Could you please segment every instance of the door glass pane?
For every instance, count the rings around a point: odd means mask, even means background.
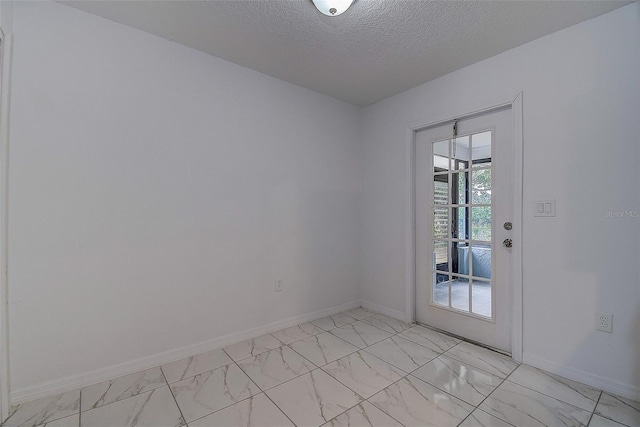
[[[448,213],[450,208],[442,207],[435,207],[433,216],[434,220],[433,237],[437,239],[446,239],[449,235],[448,224],[449,226],[449,217]]]
[[[465,278],[453,276],[451,283],[451,305],[452,307],[460,310],[469,311],[469,280]]]
[[[438,175],[434,177],[434,205],[444,205],[449,203],[449,194],[448,175]]]
[[[469,155],[469,143],[470,139],[468,135],[463,137],[458,137],[453,140],[452,147],[452,157],[456,164],[456,169],[468,167]]]
[[[452,180],[455,187],[457,184],[456,190],[456,194],[453,198],[454,203],[462,204],[469,203],[467,195],[467,188],[468,172],[460,172],[452,174]]]
[[[462,207],[452,207],[452,213],[451,224],[454,225],[455,223],[455,228],[451,232],[453,238],[458,239],[468,239],[466,228],[466,220],[467,213],[468,208]]]
[[[474,207],[471,208],[471,222],[472,240],[485,241],[491,241],[491,206]]]
[[[471,266],[470,265],[470,248],[468,244],[464,242],[454,242],[451,251],[453,255],[452,264],[452,272],[464,275],[469,275]]]
[[[492,306],[491,299],[492,287],[490,281],[482,281],[473,279],[472,286],[472,312],[487,317],[491,317]]]
[[[471,190],[472,196],[472,204],[491,204],[491,169],[472,170],[472,186]]]
[[[432,299],[434,303],[444,306],[449,306],[449,284],[450,280],[449,276],[441,273],[434,272],[433,287],[433,295]]]
[[[433,144],[433,156],[434,172],[441,172],[449,170],[449,140],[437,142]]]
[[[443,246],[442,244],[438,249],[438,253],[435,256],[436,262],[435,260],[434,269],[438,272],[442,272],[447,273],[449,272],[450,258],[450,252],[451,254],[450,248],[447,246],[445,241]]]
[[[491,130],[486,132],[480,133],[472,135],[471,144],[471,155],[473,167],[485,166],[484,165],[487,161],[491,162]]]
[[[472,260],[472,272],[467,274],[472,274],[474,278],[491,279],[492,255],[491,245],[480,245],[476,244],[472,246],[471,254]]]
[[[449,254],[448,245],[448,241],[444,240],[435,240],[434,243],[434,250],[432,264],[433,262],[433,270],[448,271]]]

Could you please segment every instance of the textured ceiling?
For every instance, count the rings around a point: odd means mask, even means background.
[[[365,106],[410,88],[550,33],[602,14],[629,3],[618,1],[430,1],[408,0],[356,0],[349,10],[337,17],[327,17],[317,11],[310,0],[251,0],[173,1],[140,0],[136,1],[59,1],[66,5],[134,27],[278,78],[357,105]]]

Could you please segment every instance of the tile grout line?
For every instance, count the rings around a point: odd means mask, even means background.
[[[474,409],[457,425],[460,425],[468,418],[477,410],[486,413],[491,416],[495,416],[487,413],[478,407],[490,396],[494,393],[521,364],[519,364],[503,379],[501,379],[500,383],[476,405],[470,404]],[[413,371],[411,374],[439,357],[444,356],[449,358],[454,361],[463,365],[467,364],[475,369],[479,370],[487,374],[500,378],[500,376],[491,373],[475,366],[462,361],[456,359],[446,354],[452,349],[456,347],[463,342],[467,341],[463,341],[455,345],[450,348],[430,361]],[[448,392],[437,386],[425,381],[426,383],[431,385],[436,388],[448,394]],[[500,418],[495,417],[508,424],[511,425],[514,425]],[[468,404],[470,403],[460,398],[457,398]],[[453,397],[457,397],[452,395]]]
[[[82,394],[83,388],[80,389],[79,405],[78,412],[79,418],[78,423],[78,427],[81,427],[82,425]]]
[[[379,410],[387,416],[402,425],[399,421],[379,408],[371,402],[370,403],[369,399],[385,389],[400,381],[409,374],[406,374],[396,381],[390,384],[386,387],[370,396],[369,398],[365,398],[353,390],[336,378],[331,375],[322,368],[326,366],[330,363],[328,363],[319,368],[319,369],[331,376],[331,377],[363,399],[355,405],[332,418],[331,420],[327,421],[328,422],[340,416],[349,411],[357,406],[362,404],[366,402]],[[400,368],[390,363],[385,361],[374,355],[366,351],[366,349],[378,343],[396,336],[400,332],[396,332],[390,336],[373,344],[367,346],[357,351],[343,357],[348,357],[360,351],[364,351],[368,354],[398,369],[402,372],[407,372]],[[367,318],[373,317],[372,315]],[[339,358],[338,360],[343,358]]]
[[[439,353],[427,347],[420,344],[414,342],[398,334],[412,328],[410,327],[387,338],[388,339],[392,338],[397,336],[419,346],[429,350],[435,353],[438,353],[436,357],[433,358],[409,372],[396,381],[390,384],[374,394],[365,400],[367,402],[401,425],[405,425],[398,420],[379,407],[369,400],[374,396],[405,379],[414,372],[442,355],[449,350]],[[368,352],[367,353],[382,360],[386,363],[399,369],[403,372],[407,372],[402,369]],[[464,402],[463,400],[456,397],[448,393],[443,391],[444,393],[449,395]],[[372,347],[370,346],[361,349],[366,352],[366,348]],[[451,347],[451,348],[455,347],[457,344]],[[423,381],[418,378],[416,377],[418,380]],[[438,387],[432,386],[436,389]],[[426,384],[430,384],[425,381]]]
[[[593,410],[591,411],[588,410],[575,405],[564,400],[556,397],[551,396],[545,393],[514,381],[509,380],[510,383],[521,387],[533,392],[562,403],[573,407],[577,409],[585,412],[589,412],[593,413],[599,401],[603,391],[598,389],[593,388],[600,393]],[[520,364],[512,373],[516,371],[521,365],[527,366],[531,366],[524,364]],[[592,402],[594,402],[593,400],[583,396],[586,399]],[[569,388],[573,390],[571,387],[567,386]],[[511,375],[509,373],[509,378]],[[579,392],[578,394],[582,396]]]
[[[214,414],[235,405],[245,401],[262,393],[257,393],[257,394],[246,397],[224,407],[190,421],[191,422],[197,421]],[[237,363],[231,359],[231,357],[225,352],[224,348],[220,348],[232,361],[232,362],[211,370],[205,371],[201,373],[191,377],[184,378],[179,381],[174,382],[173,384],[182,381],[186,379],[194,378],[196,376],[212,372],[216,370],[224,368]],[[186,425],[189,424],[183,416]],[[238,367],[244,374],[244,371],[238,366]],[[181,414],[182,412],[178,404]],[[249,380],[253,383],[250,377]],[[254,384],[261,390],[255,383]],[[171,386],[169,387],[172,392]],[[175,395],[174,398],[175,401]],[[176,402],[177,405],[177,399]]]
[[[490,375],[501,377],[501,375],[493,374],[486,369],[475,365],[471,363],[463,361],[457,358],[452,355],[445,354],[457,347],[463,343],[467,343],[466,341],[462,341],[445,351],[442,355],[451,359],[458,363],[462,364],[466,364],[472,367]],[[505,378],[511,375],[521,364],[514,360],[514,363],[516,363],[516,367],[510,372],[506,374]],[[494,352],[500,356],[509,357],[498,352]],[[494,350],[486,349],[489,351],[493,351]]]
[[[411,374],[408,373],[407,374],[391,384],[381,390],[368,398],[365,400],[368,402],[373,406],[380,410],[381,411],[385,414],[393,419],[402,425],[404,425],[399,421],[374,403],[369,400],[370,399],[380,393],[401,381]]]
[[[360,350],[357,346],[354,345],[343,339],[332,334],[331,335],[331,336],[340,340],[346,343],[351,346],[355,347],[357,349],[356,350],[330,362],[328,362],[320,366],[314,363],[307,358],[299,352],[294,349],[295,348],[289,347],[290,348],[298,354],[307,360],[309,360],[312,364],[318,368],[322,368],[321,367],[333,362],[336,360],[349,356]]]
[[[461,422],[461,423],[465,421],[475,410],[478,410],[486,413],[486,412],[479,408],[498,388],[504,384],[511,375],[517,368],[517,367],[511,371],[500,383],[498,386],[497,386],[477,405],[474,408]],[[494,415],[490,414],[488,414],[495,417],[496,418],[501,420],[510,425],[514,425],[508,421]]]
[[[236,365],[249,379],[258,388],[266,398],[270,400],[281,413],[295,426],[297,426],[295,422],[281,409],[261,387],[250,378],[248,374],[242,369],[236,361],[233,361]],[[257,394],[253,396],[251,396],[247,399],[254,398],[252,397],[259,395]],[[298,376],[293,379],[298,378],[299,378],[299,376]],[[243,401],[246,400],[245,398]]]
[[[336,415],[330,419],[325,421],[325,423],[330,421],[338,417],[357,406],[362,403],[368,400],[353,390],[336,378],[331,375],[322,368],[336,361],[350,356],[375,344],[377,344],[377,342],[361,349],[345,340],[332,334],[330,335],[353,346],[357,348],[357,350],[339,358],[333,361],[326,363],[323,365],[319,366],[308,359],[291,347],[289,345],[294,343],[286,344],[282,345],[289,348],[305,360],[309,361],[312,365],[316,367],[316,368],[305,373],[297,376],[267,389],[263,389],[256,384],[260,390],[264,393],[266,397],[270,399],[283,414],[295,425],[296,425],[289,417],[271,398],[267,393],[267,390],[270,390],[280,386],[296,379],[304,375],[309,374],[316,370],[319,370],[324,373],[328,375],[333,379],[346,388],[352,392],[357,396],[362,399],[359,402]],[[344,327],[362,320],[356,320],[356,322],[353,322],[347,325],[341,326]],[[386,339],[390,338],[395,335],[395,334],[385,338]],[[333,328],[330,330],[339,329],[339,327]],[[301,341],[310,337],[302,339],[294,342]],[[322,333],[329,332],[331,330],[322,332]],[[385,339],[378,341],[379,343]],[[384,359],[383,362],[388,363]],[[238,367],[244,372],[240,366]],[[321,334],[311,335],[316,336]],[[372,356],[377,358],[377,356],[373,355]],[[236,360],[233,362],[237,364]],[[393,367],[394,365],[389,364]],[[390,332],[384,331],[388,333]],[[400,371],[404,372],[403,370]]]
[[[258,338],[266,336],[270,336],[280,343],[282,344],[278,347],[277,347],[256,353],[255,354],[251,353],[250,356],[237,360],[242,361],[259,355],[280,347],[286,345],[285,343],[276,337],[271,333],[260,335],[256,337],[251,338],[235,343],[223,347],[219,347],[227,354],[232,361],[236,362],[235,358],[234,358],[224,349],[232,346],[240,344],[245,342],[254,340]]]
[[[328,363],[318,368],[345,387],[354,393],[359,397],[363,399],[362,400],[339,414],[338,414],[326,422],[329,422],[334,419],[340,416],[354,408],[362,403],[367,402],[378,409],[386,415],[397,422],[401,425],[404,425],[381,409],[376,406],[371,402],[368,399],[374,396],[385,389],[402,380],[406,375],[395,381],[374,394],[368,398],[365,398],[353,390],[336,378],[324,370],[323,367],[327,366],[329,363]],[[370,346],[364,348],[343,357],[348,357],[358,352],[359,351],[363,351]],[[392,366],[390,363],[383,360],[384,362],[389,364]],[[382,360],[376,356],[372,355],[380,360]],[[397,368],[404,372],[406,372],[398,368]],[[343,358],[339,358],[338,360]],[[334,361],[330,363],[336,362]]]
[[[208,414],[202,416],[190,421],[192,423],[212,415],[223,410],[240,403],[260,394],[259,392],[258,394],[242,399],[238,400],[238,401],[219,409]],[[198,375],[204,374],[219,369],[229,366],[236,363],[231,357],[223,348],[219,348],[232,360],[232,362],[215,369],[203,372],[192,377],[187,378],[185,379],[193,378]],[[185,422],[187,425],[190,423],[185,420]],[[244,371],[240,368],[243,373]],[[183,381],[184,379],[179,380]]]
[[[365,345],[366,346],[360,349],[361,350],[362,350],[385,340],[390,338],[396,334],[394,333],[389,332],[370,324],[366,322],[362,322],[370,326],[388,334],[393,334],[377,341],[371,344],[367,344],[362,337],[362,335],[354,329],[354,331],[361,339]],[[331,334],[345,341],[347,340],[334,334]],[[350,342],[348,343],[352,345],[354,345],[352,346],[359,347],[358,346]],[[331,330],[340,329],[342,328],[335,328]],[[349,326],[351,325],[346,325]]]
[[[478,406],[467,401],[460,397],[456,396],[449,392],[445,390],[441,387],[419,377],[413,374],[420,369],[444,355],[444,352],[435,358],[415,369],[408,374],[422,381],[443,392],[450,395],[459,400],[475,408]],[[500,379],[500,384],[493,389],[489,394],[490,394],[505,381],[497,375],[491,375]],[[481,392],[476,392],[483,397],[482,402],[489,395],[484,396]],[[477,369],[485,373],[487,373],[479,369]],[[471,384],[468,385],[473,388]],[[473,367],[474,369],[478,368]],[[456,375],[458,377],[460,376]]]
[[[168,381],[164,372],[160,366],[159,368],[162,374],[166,384],[179,412],[182,419],[184,423],[183,425],[188,425],[188,423],[179,405],[171,387]]]
[[[400,425],[404,426],[405,425],[388,413],[374,404],[374,403],[369,400],[370,399],[374,396],[378,394],[388,388],[399,382],[403,379],[407,377],[409,374],[408,372],[407,374],[398,380],[389,385],[378,392],[373,394],[373,395],[366,399],[366,403],[367,402],[371,405],[376,408],[389,417],[400,424]],[[399,335],[400,332],[399,332],[388,338],[391,338]],[[407,372],[403,370],[401,370],[403,369],[397,368],[404,372]],[[416,368],[417,369],[425,365],[421,365],[420,367]],[[385,362],[390,364],[393,366],[390,362]],[[418,345],[420,344],[414,343]]]
[[[263,335],[245,340],[238,343],[230,344],[228,347],[248,341],[255,339],[262,336],[270,335],[282,344],[281,346],[272,349],[268,349],[259,353],[253,354],[245,358],[240,359],[236,360],[232,357],[225,351],[225,352],[233,362],[241,362],[276,349],[281,348],[300,341],[319,335],[323,333],[329,332],[315,325],[314,326],[322,331],[322,332],[316,334],[312,334],[306,337],[287,343],[279,339],[273,335],[273,333]],[[224,351],[224,346],[219,348]],[[295,325],[291,327],[299,326],[300,325]],[[312,323],[310,322],[304,322],[307,323]]]
[[[292,381],[320,368],[315,364],[304,357],[291,348],[289,347],[295,353],[302,358],[310,363],[314,368],[302,374],[296,376],[276,385],[264,389],[257,384],[256,385],[262,392],[266,394],[266,392],[287,383]],[[242,371],[250,378],[246,371],[239,366]],[[287,346],[282,346],[285,347]],[[248,359],[243,359],[246,360]]]
[[[442,354],[453,359],[459,363],[468,364],[476,369],[489,373],[483,369],[476,366],[470,363],[461,361],[454,357],[446,354],[452,349],[463,342],[476,346],[503,356],[510,357],[492,349],[463,339],[462,341]],[[557,398],[514,381],[509,380],[509,382],[549,398],[574,407],[585,412],[589,412],[589,411],[579,407],[562,399]],[[516,368],[512,370],[496,388],[479,404],[477,408],[494,392],[521,366],[530,366],[535,369],[539,370],[546,374],[555,375],[551,373],[524,363],[516,362],[517,364]],[[595,390],[599,391],[600,393],[593,410],[590,418],[590,420],[594,413],[603,391],[592,387]],[[585,396],[583,397],[588,400],[594,401]],[[566,387],[571,388],[570,386],[566,385]],[[436,331],[440,333],[445,333],[443,332]],[[581,396],[582,394],[578,392]],[[561,376],[557,375],[562,378]]]
[[[352,392],[357,396],[363,400],[358,401],[355,405],[354,405],[341,412],[328,420],[325,420],[324,424],[319,425],[322,426],[327,423],[355,407],[361,403],[365,401],[364,398],[344,384],[332,376],[322,369],[322,367],[319,367],[313,371],[318,370],[328,375],[333,379]],[[353,354],[355,353],[350,353]],[[322,365],[325,366],[327,365]]]
[[[595,414],[595,412],[602,396],[603,392],[601,390],[593,410],[588,421],[586,425],[589,426]]]

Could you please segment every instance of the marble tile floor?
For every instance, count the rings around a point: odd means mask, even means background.
[[[3,425],[7,427],[172,426],[176,427],[239,426],[395,426],[526,427],[547,426],[640,427],[640,403],[609,394],[585,385],[516,362],[505,356],[420,326],[413,325],[359,308],[150,369],[62,394],[19,405]]]

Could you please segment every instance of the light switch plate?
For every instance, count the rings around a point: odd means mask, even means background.
[[[533,209],[535,217],[556,217],[556,200],[538,200],[534,202]]]

